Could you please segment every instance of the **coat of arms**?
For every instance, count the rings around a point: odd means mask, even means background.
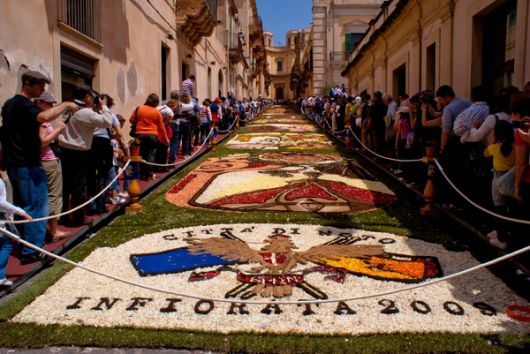
[[[343,283],[348,274],[370,277],[387,281],[420,282],[426,279],[441,276],[442,272],[436,257],[410,256],[385,253],[382,245],[374,244],[355,244],[363,239],[348,237],[337,237],[328,242],[300,250],[293,242],[290,236],[282,234],[272,234],[265,239],[260,249],[254,249],[243,240],[237,237],[186,238],[188,246],[157,253],[131,255],[130,260],[141,276],[173,273],[190,272],[189,281],[199,281],[213,279],[223,272],[234,272],[237,285],[226,292],[225,297],[247,299],[257,296],[280,298],[291,296],[295,287],[300,289],[312,297],[318,299],[327,299],[328,295],[314,285],[307,282],[305,276],[315,272],[324,273],[325,277],[338,283]],[[250,270],[242,271],[237,267],[243,264],[251,265]]]

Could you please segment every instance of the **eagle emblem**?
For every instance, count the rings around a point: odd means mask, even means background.
[[[306,281],[306,275],[317,272],[325,274],[326,278],[337,283],[343,283],[348,274],[363,276],[384,280],[416,283],[429,278],[441,276],[442,272],[436,257],[398,255],[385,252],[382,245],[354,244],[371,238],[347,237],[339,236],[325,243],[313,246],[304,251],[299,251],[290,236],[282,234],[271,234],[263,241],[264,246],[259,249],[253,249],[243,240],[233,235],[220,237],[201,238],[189,237],[184,239],[189,246],[156,253],[130,255],[131,262],[141,276],[146,276],[191,271],[188,281],[192,282],[213,279],[224,271],[236,273],[237,286],[227,291],[224,297],[247,299],[257,296],[280,298],[291,296],[295,287],[300,289],[312,297],[318,299],[328,299],[327,294],[315,286]],[[236,267],[241,264],[250,264],[250,269],[244,272]]]

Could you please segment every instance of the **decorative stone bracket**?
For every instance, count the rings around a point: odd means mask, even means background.
[[[177,0],[175,10],[177,32],[188,41],[193,46],[197,45],[203,37],[209,37],[215,29],[216,23],[208,4],[203,0]]]

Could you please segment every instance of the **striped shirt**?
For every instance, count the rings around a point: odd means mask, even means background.
[[[209,107],[203,106],[202,106],[199,113],[200,115],[200,122],[202,123],[206,123],[212,120],[212,115]]]
[[[195,90],[193,81],[191,79],[187,79],[183,81],[181,87],[181,94],[185,93],[189,93],[191,97],[194,97],[195,95]]]

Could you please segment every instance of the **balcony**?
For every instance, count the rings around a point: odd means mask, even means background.
[[[217,1],[213,0],[177,0],[175,8],[177,31],[181,38],[185,39],[193,46],[197,45],[203,37],[209,37],[214,31],[216,23]]]
[[[229,51],[229,58],[230,62],[236,64],[242,62],[247,69],[249,66],[245,58],[243,46],[245,45],[243,36],[239,34],[231,34],[229,37],[229,45],[228,43]]]

